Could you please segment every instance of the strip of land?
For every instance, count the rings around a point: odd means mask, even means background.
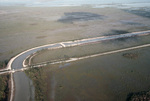
[[[100,37],[92,38],[85,39],[72,41],[64,42],[57,43],[45,45],[33,48],[25,51],[12,58],[9,62],[6,69],[4,69],[0,71],[0,75],[3,74],[9,73],[13,73],[22,71],[26,70],[30,68],[37,67],[39,67],[47,65],[47,62],[46,64],[44,63],[33,66],[31,66],[23,67],[26,65],[23,65],[25,59],[32,54],[42,50],[45,49],[55,49],[68,47],[80,45],[92,43],[104,41],[117,39],[122,38],[126,38],[133,37],[137,36],[148,35],[150,34],[150,30],[146,31],[138,32],[136,32],[124,34],[117,35],[105,36]],[[124,51],[136,49],[140,48],[149,47],[150,45],[150,44],[144,44],[146,45],[142,45],[134,47],[133,47],[122,49],[117,50],[108,52],[102,53],[97,54],[88,56],[75,58],[71,58],[67,60],[63,61],[58,61],[50,63],[48,64],[56,64],[64,62],[70,62],[79,60],[93,57],[105,55],[111,54]],[[14,87],[12,75],[11,76],[11,87],[12,85],[11,90],[11,100],[13,99],[13,95]]]
[[[26,65],[24,65],[24,60],[29,56],[32,54],[36,53],[38,51],[45,49],[56,49],[66,47],[76,46],[79,45],[92,43],[97,42],[109,40],[112,40],[122,38],[134,37],[137,36],[148,35],[150,34],[150,30],[146,31],[136,32],[130,33],[117,35],[105,36],[100,37],[92,38],[85,39],[72,41],[64,42],[57,43],[45,45],[33,48],[25,51],[12,58],[9,62],[6,69],[0,70],[3,72],[0,72],[0,74],[9,73],[13,73],[18,71],[22,71],[26,69],[27,68],[22,68]],[[15,64],[15,62],[19,62],[21,63],[17,66],[14,65],[14,66],[11,64]],[[96,55],[91,55],[93,56],[88,56],[80,58],[78,58],[78,59],[82,59],[88,57],[92,57]],[[73,61],[77,59],[72,59],[70,60],[67,61]],[[107,53],[102,53],[105,54]],[[19,63],[16,63],[17,64]],[[17,68],[18,67],[20,68]]]
[[[24,68],[13,70],[2,72],[1,71],[0,76],[1,74],[12,73],[24,71],[28,69],[33,68],[41,67],[45,66],[49,64],[55,64],[64,63],[71,62],[84,59],[95,57],[100,56],[112,54],[125,51],[139,49],[139,48],[150,47],[150,44],[144,44],[146,45],[142,45],[128,48],[116,50],[114,51],[107,52],[96,54],[87,56],[75,58],[71,58],[67,60],[63,61],[59,61],[51,62],[47,63],[49,62],[44,63],[46,62],[42,63],[41,63],[34,65],[29,66]]]

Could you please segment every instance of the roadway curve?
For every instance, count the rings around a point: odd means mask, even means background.
[[[45,45],[33,48],[25,51],[12,58],[9,62],[7,68],[7,70],[15,70],[23,68],[23,61],[29,56],[34,53],[43,49],[53,49],[67,47],[74,46],[78,45],[91,43],[100,41],[111,40],[121,38],[131,37],[144,35],[148,35],[150,34],[150,30],[146,31],[138,32],[136,32],[124,34],[118,35],[105,36],[93,38],[84,39],[80,40],[70,41],[66,42],[62,42],[58,43]],[[10,95],[13,96],[13,94]],[[25,94],[24,96],[26,96]],[[12,99],[10,100],[12,101]],[[12,90],[13,92],[13,89]]]

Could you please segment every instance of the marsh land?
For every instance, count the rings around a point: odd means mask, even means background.
[[[64,63],[56,65],[51,65],[41,68],[31,69],[27,71],[26,72],[33,81],[35,86],[35,93],[35,98],[37,101],[41,100],[54,101],[52,100],[59,101],[75,101],[79,100],[84,101],[84,100],[89,101],[103,101],[101,100],[108,101],[124,101],[126,100],[129,93],[136,92],[145,91],[149,90],[150,78],[149,71],[150,73],[149,66],[149,54],[150,48],[145,48],[141,49],[123,52],[110,55],[93,58],[78,61],[70,63]],[[125,58],[123,55],[125,53],[137,53],[139,54],[138,58],[134,59]]]
[[[52,43],[72,40],[79,39],[88,38],[106,35],[117,34],[140,31],[149,30],[150,28],[150,21],[148,17],[144,17],[134,13],[125,11],[121,9],[115,8],[94,8],[86,6],[76,7],[60,7],[62,8],[56,7],[24,7],[20,6],[14,7],[16,6],[9,7],[1,6],[0,9],[0,48],[1,46],[0,53],[0,60],[10,59],[13,55],[14,56],[22,51],[23,51],[36,46]],[[143,12],[139,7],[139,13]],[[147,8],[142,8],[145,9],[145,13],[147,10]],[[147,14],[149,14],[148,11]]]
[[[21,101],[32,100],[39,101],[122,101],[135,99],[141,95],[139,94],[149,94],[150,88],[150,67],[149,69],[150,61],[150,47],[143,48],[107,55],[91,58],[73,62],[50,65],[40,68],[29,69],[27,71],[14,74],[15,92],[14,101]],[[42,45],[55,43],[59,42],[70,41],[89,38],[104,36],[123,34],[133,32],[150,30],[150,16],[149,7],[123,8],[110,7],[98,8],[87,5],[82,6],[47,7],[36,7],[14,6],[0,6],[0,61],[2,61],[0,65],[1,68],[5,67],[9,59],[21,52],[34,47]],[[150,44],[150,35],[145,36],[140,36],[128,38],[124,38],[95,43],[72,47],[68,47],[55,50],[43,50],[33,57],[31,61],[31,64],[41,63],[42,62],[86,56],[99,53],[146,44]],[[0,86],[2,87],[0,90],[0,100],[8,100],[9,80],[9,75],[2,75],[0,78]],[[143,93],[136,93],[141,92]]]

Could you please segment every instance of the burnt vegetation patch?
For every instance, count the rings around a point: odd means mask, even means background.
[[[125,42],[127,42],[133,40],[135,41],[138,40],[138,36],[136,35],[135,35],[131,37],[126,37],[118,38],[114,40],[108,40],[112,43]],[[118,35],[130,33],[129,31],[123,30],[114,30],[116,29],[109,31],[111,32],[105,33],[104,32],[104,36]],[[104,42],[104,43],[108,43],[106,42],[108,41]]]
[[[122,45],[128,42],[136,42],[140,40],[140,38],[136,35],[135,35],[131,37],[125,37],[119,38],[112,40],[107,40],[100,43],[108,44],[111,44]],[[115,34],[114,33],[114,35],[115,35]]]
[[[105,16],[104,15],[94,14],[96,13],[84,12],[70,12],[68,13],[64,13],[64,17],[63,15],[59,20],[58,18],[58,22],[67,23],[72,23],[76,21],[83,21],[96,20],[104,19]]]
[[[113,41],[120,42],[122,41],[123,42],[133,41],[137,41],[138,40],[138,36],[137,35],[130,37],[128,37],[118,38]]]
[[[124,30],[118,30],[114,29],[109,32],[104,34],[104,36],[117,35],[129,33],[128,31]]]
[[[134,9],[128,10],[130,9],[123,10],[126,12],[134,14],[140,16],[148,18],[150,18],[150,8],[143,8],[141,9]]]

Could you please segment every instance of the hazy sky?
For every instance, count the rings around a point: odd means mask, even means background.
[[[98,4],[106,4],[123,3],[121,4],[127,3],[142,2],[149,2],[150,4],[150,0],[0,0],[0,4],[7,3],[15,3],[13,4],[17,3],[21,3],[29,5],[46,5],[50,6],[48,5],[54,6],[52,5],[56,6],[54,5],[61,5],[59,6],[64,5],[76,5],[91,4],[95,4],[93,5]]]
[[[81,2],[85,2],[89,1],[93,2],[91,1],[96,2],[96,1],[99,2],[115,2],[113,3],[118,2],[150,2],[150,0],[0,0],[2,2],[41,2],[54,1],[59,1],[66,2],[70,2],[74,1],[74,2],[76,1]]]

